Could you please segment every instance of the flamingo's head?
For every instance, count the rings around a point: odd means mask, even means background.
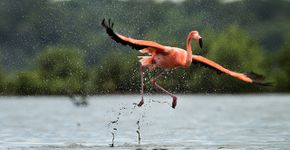
[[[203,46],[202,37],[200,36],[198,31],[191,31],[190,33],[190,37],[194,40],[198,42],[201,49]]]

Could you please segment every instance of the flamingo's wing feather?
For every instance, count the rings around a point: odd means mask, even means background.
[[[119,34],[116,34],[113,30],[113,23],[110,23],[110,18],[107,25],[105,22],[105,19],[103,19],[102,24],[102,26],[106,28],[106,31],[109,36],[115,41],[124,45],[128,45],[132,47],[133,49],[140,50],[151,47],[155,49],[160,51],[164,50],[164,46],[155,42],[152,41],[138,40],[131,38],[129,38]]]
[[[247,73],[241,73],[235,72],[225,68],[218,64],[213,61],[201,56],[197,55],[193,55],[192,58],[193,61],[191,62],[194,64],[198,64],[200,65],[214,70],[217,71],[218,74],[220,74],[224,73],[236,78],[245,82],[252,83],[265,86],[270,86],[273,84],[269,82],[265,82],[265,77],[261,75],[257,74],[253,72]]]

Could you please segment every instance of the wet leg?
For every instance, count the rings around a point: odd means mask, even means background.
[[[140,70],[141,80],[141,100],[138,105],[139,107],[143,105],[144,103],[144,97],[143,99],[144,95],[144,68],[141,64],[140,66]]]
[[[172,104],[172,108],[175,108],[177,104],[177,97],[168,91],[164,89],[164,88],[157,84],[157,80],[161,77],[164,72],[163,70],[162,72],[158,74],[155,78],[151,80],[151,82],[155,88],[159,89],[165,93],[169,95],[173,98]]]

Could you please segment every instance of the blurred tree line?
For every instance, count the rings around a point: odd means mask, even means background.
[[[195,48],[193,53],[207,57],[232,70],[243,72],[253,71],[266,75],[267,79],[275,83],[274,87],[269,88],[243,83],[225,75],[217,75],[214,71],[194,65],[188,69],[179,68],[171,71],[159,82],[166,88],[179,93],[246,93],[269,92],[290,92],[290,2],[282,0],[245,0],[231,3],[215,0],[188,0],[182,3],[165,2],[161,3],[150,0],[131,0],[127,1],[115,0],[85,0],[81,1],[73,0],[20,0],[0,0],[0,89],[1,95],[65,95],[69,93],[82,94],[123,93],[138,93],[140,88],[140,78],[137,52],[114,42],[107,36],[100,23],[103,18],[111,18],[115,23],[115,30],[124,35],[135,38],[153,40],[166,45],[185,47],[185,40],[188,32],[194,29],[199,30],[205,42],[205,49]],[[148,79],[155,75],[157,71],[146,75],[146,90],[153,90]]]

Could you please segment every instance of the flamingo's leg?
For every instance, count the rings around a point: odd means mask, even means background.
[[[144,94],[144,68],[141,64],[140,66],[140,70],[141,80],[141,100],[138,105],[139,107],[143,105],[144,103],[144,98],[143,100]]]
[[[173,98],[172,104],[172,108],[175,108],[177,104],[177,97],[168,91],[164,89],[164,88],[157,84],[157,80],[161,77],[164,72],[163,70],[162,72],[158,74],[155,78],[151,80],[151,82],[155,88],[159,89],[165,93],[169,95]]]

